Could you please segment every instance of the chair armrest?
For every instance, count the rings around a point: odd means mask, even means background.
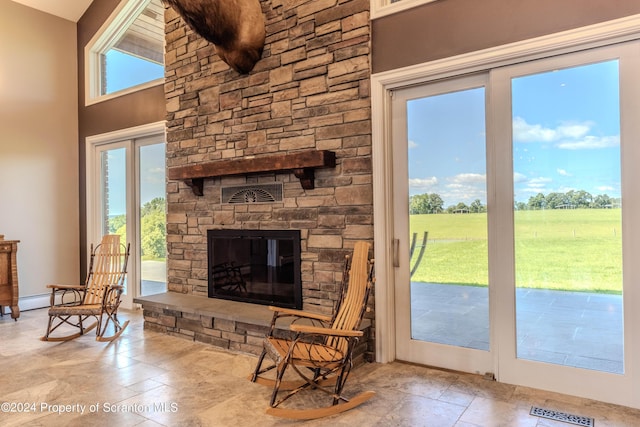
[[[104,288],[103,297],[101,302],[103,309],[115,310],[119,307],[121,300],[121,294],[125,288],[123,285],[114,284],[110,284]]]
[[[112,293],[113,292],[124,291],[125,287],[122,285],[115,284],[111,284],[104,287],[103,296],[104,296],[103,300],[105,299],[107,295]]]
[[[71,290],[82,290],[86,287],[83,285],[70,285],[52,284],[48,284],[47,283],[46,288],[50,289]]]
[[[363,336],[363,332],[359,330],[346,330],[327,328],[306,325],[296,324],[292,324],[290,327],[291,330],[296,332],[309,334],[324,335],[336,336],[343,337],[358,337]]]
[[[77,305],[81,303],[86,289],[85,285],[73,285],[51,284],[47,284],[45,288],[51,289],[50,300],[50,307],[59,306],[66,306]],[[59,304],[56,304],[56,298],[59,298]]]
[[[302,318],[312,319],[327,322],[331,321],[332,316],[322,314],[318,313],[309,312],[300,310],[290,309],[279,307],[269,306],[269,309],[279,315],[285,316],[294,316]]]

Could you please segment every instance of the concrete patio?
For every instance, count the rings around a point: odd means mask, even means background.
[[[623,347],[622,296],[616,295],[517,288],[516,292],[517,348],[519,358],[615,373],[623,373]],[[489,350],[489,333],[488,288],[480,287],[412,282],[412,338],[421,340],[485,350]]]

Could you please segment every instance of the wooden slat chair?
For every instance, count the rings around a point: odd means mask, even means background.
[[[374,281],[373,272],[373,260],[369,260],[368,255],[370,246],[369,242],[356,242],[352,257],[347,256],[339,298],[332,316],[276,307],[269,307],[275,312],[271,324],[271,329],[264,341],[263,350],[250,380],[255,382],[273,387],[270,405],[266,412],[271,415],[294,419],[313,419],[340,413],[358,406],[375,395],[374,391],[365,391],[350,399],[344,396],[342,392],[352,367],[353,350],[359,339],[363,335],[360,325],[366,309],[369,293]],[[304,389],[320,390],[332,397],[332,404],[321,408],[304,409],[290,409],[279,407],[282,403]],[[295,317],[290,326],[292,337],[284,338],[276,336],[276,322],[283,317]],[[288,367],[302,379],[297,381],[283,381],[284,375]],[[266,367],[261,368],[267,354],[274,363]],[[268,378],[263,374],[275,368],[275,378]]]
[[[96,332],[96,341],[111,341],[119,337],[128,325],[128,321],[121,325],[116,314],[120,304],[126,275],[129,252],[129,247],[121,244],[119,235],[105,235],[95,249],[91,244],[91,255],[89,267],[89,272],[84,285],[61,285],[57,284],[47,285],[51,292],[50,307],[48,311],[49,318],[46,333],[40,340],[47,341],[67,341],[83,335],[97,327]],[[76,333],[60,336],[50,336],[54,331],[64,325],[79,329]],[[97,320],[89,326],[85,326],[85,322],[90,316]],[[104,335],[109,330],[113,330],[113,334],[109,336]]]

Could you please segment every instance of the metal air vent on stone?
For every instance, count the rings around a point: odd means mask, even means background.
[[[258,184],[239,186],[221,187],[221,199],[223,203],[233,204],[244,203],[265,203],[282,201],[283,197],[283,183],[275,183],[271,184]]]

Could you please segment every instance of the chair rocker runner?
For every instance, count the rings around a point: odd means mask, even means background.
[[[374,391],[365,391],[350,399],[344,396],[342,392],[353,365],[353,350],[363,333],[359,328],[366,309],[369,293],[374,281],[373,270],[373,260],[369,260],[368,255],[370,246],[369,242],[356,242],[352,257],[347,256],[339,298],[332,316],[277,307],[269,307],[274,313],[270,330],[264,341],[263,348],[254,372],[250,377],[251,381],[274,387],[267,414],[292,419],[313,419],[340,413],[360,405],[375,395]],[[290,409],[279,407],[282,403],[299,392],[307,389],[322,391],[332,398],[332,404],[325,407],[309,409]],[[293,317],[290,327],[291,334],[289,338],[281,338],[282,334],[276,334],[276,323],[279,319]],[[283,379],[288,367],[301,378],[296,381],[287,381]],[[267,354],[274,363],[266,367],[261,368]],[[262,375],[275,368],[275,379]]]
[[[121,244],[119,235],[104,235],[100,244],[94,248],[91,244],[91,253],[88,276],[84,285],[62,285],[54,284],[46,286],[51,290],[50,307],[48,311],[49,319],[46,333],[40,340],[47,341],[68,341],[83,335],[96,328],[96,341],[112,341],[121,335],[128,325],[128,321],[121,325],[117,317],[117,311],[121,301],[129,254],[129,247]],[[70,326],[79,330],[69,335],[55,336],[50,335],[63,325]],[[84,322],[91,317],[96,321],[87,327]],[[105,337],[110,325],[114,334]]]

